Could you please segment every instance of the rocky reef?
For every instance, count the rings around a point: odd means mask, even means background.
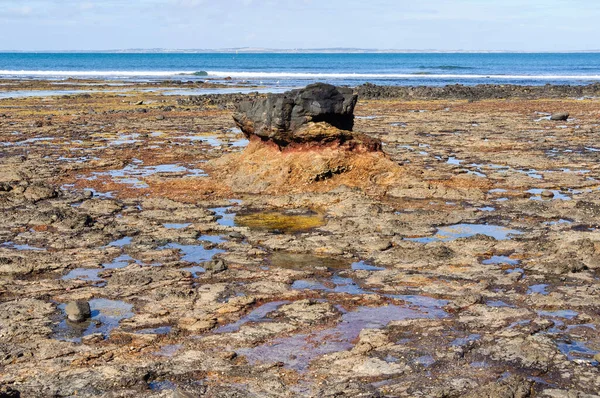
[[[336,144],[279,146],[233,129],[232,114],[243,95],[193,96],[194,85],[179,95],[161,94],[171,83],[26,80],[22,82],[2,81],[2,92],[37,90],[36,97],[0,99],[0,397],[129,397],[160,398],[182,397],[491,398],[599,398],[600,387],[600,158],[598,113],[600,98],[538,97],[533,100],[517,96],[481,101],[443,98],[371,99],[358,93],[353,130],[382,141],[382,151],[361,152]],[[344,131],[327,123],[309,121],[299,129]],[[41,97],[55,87],[80,93]],[[522,87],[537,95],[551,89]],[[558,114],[570,113],[566,120],[552,120]],[[266,98],[264,94],[249,94],[246,99]]]

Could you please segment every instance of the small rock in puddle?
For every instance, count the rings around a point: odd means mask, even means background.
[[[121,301],[110,300],[101,298],[89,300],[89,306],[91,311],[90,318],[80,322],[73,322],[68,319],[61,321],[57,327],[54,337],[59,340],[80,343],[83,337],[93,334],[100,333],[106,339],[112,330],[118,326],[121,320],[130,318],[134,315],[132,311],[134,305]],[[67,309],[67,305],[63,304],[57,306],[68,316]]]
[[[437,233],[433,236],[429,237],[411,238],[407,238],[407,240],[423,243],[438,242],[447,242],[461,238],[465,238],[480,234],[492,237],[498,240],[507,240],[511,238],[511,235],[522,235],[521,231],[496,225],[480,224],[457,224],[449,226],[439,227]]]
[[[91,311],[89,303],[86,301],[79,300],[77,301],[73,301],[68,303],[65,307],[65,312],[69,321],[76,322],[82,322],[91,317]]]
[[[531,189],[526,192],[535,195],[529,199],[538,201],[549,200],[560,200],[567,201],[571,200],[571,198],[557,190],[535,189]]]
[[[324,217],[318,213],[310,211],[259,211],[242,214],[238,214],[235,218],[236,225],[260,231],[269,231],[283,233],[295,233],[308,231],[326,224]]]
[[[237,350],[238,355],[244,355],[251,364],[262,363],[274,363],[281,362],[285,366],[298,371],[306,370],[311,361],[322,355],[347,350],[353,347],[353,343],[363,329],[372,329],[383,328],[390,322],[408,319],[433,318],[446,316],[442,309],[423,309],[419,310],[397,305],[389,305],[381,307],[360,307],[353,311],[343,314],[339,323],[333,328],[315,332],[276,339],[270,343],[252,348]]]

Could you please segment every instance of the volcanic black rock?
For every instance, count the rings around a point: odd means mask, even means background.
[[[242,102],[237,105],[234,119],[237,125],[247,137],[256,136],[265,141],[272,141],[280,145],[285,145],[295,142],[306,142],[301,133],[302,127],[310,123],[326,123],[340,130],[351,131],[354,123],[354,116],[353,112],[357,101],[357,97],[350,88],[338,87],[329,84],[317,83],[298,90],[292,90],[282,94],[270,94],[265,98]]]

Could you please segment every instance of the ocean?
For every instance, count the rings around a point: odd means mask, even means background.
[[[52,79],[85,78],[144,81],[153,80],[198,80],[215,79],[225,81],[226,77],[275,88],[296,87],[319,81],[343,85],[356,86],[367,82],[384,85],[435,85],[462,84],[467,85],[484,84],[515,84],[528,85],[561,84],[581,85],[600,82],[600,53],[412,53],[374,54],[370,53],[348,54],[290,54],[172,53],[0,53],[0,79],[18,78],[23,79]]]

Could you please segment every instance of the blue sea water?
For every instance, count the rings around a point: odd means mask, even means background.
[[[354,86],[367,82],[389,85],[443,85],[460,83],[468,85],[485,83],[496,84],[525,84],[529,85],[556,84],[588,84],[600,81],[600,53],[429,53],[375,54],[370,53],[350,54],[250,54],[220,53],[216,54],[148,53],[139,54],[127,53],[0,53],[0,79],[14,78],[47,79],[88,78],[139,80],[199,80],[212,79],[223,80],[228,77],[241,81],[269,86],[294,87],[318,81]]]

